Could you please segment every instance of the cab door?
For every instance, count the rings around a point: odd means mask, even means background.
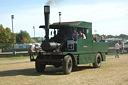
[[[92,49],[92,33],[91,32],[86,34],[86,39],[78,39],[77,42],[77,51],[79,54],[79,58],[78,61],[79,59],[79,64],[83,64],[90,63],[94,62],[94,55]]]

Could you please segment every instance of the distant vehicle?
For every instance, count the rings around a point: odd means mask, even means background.
[[[80,64],[85,64],[92,63],[95,68],[97,68],[101,66],[101,62],[106,60],[105,54],[107,54],[108,48],[108,43],[102,42],[93,42],[92,39],[92,23],[88,22],[81,21],[69,22],[54,23],[50,25],[49,24],[49,13],[46,13],[45,16],[45,25],[40,26],[40,28],[44,28],[46,32],[45,31],[46,35],[45,38],[47,38],[43,41],[42,42],[41,47],[44,52],[39,52],[37,57],[35,60],[35,67],[37,72],[44,72],[46,64],[47,65],[55,65],[53,66],[57,68],[61,66],[62,66],[64,75],[65,74],[70,74],[72,70],[73,67],[75,67]],[[81,39],[73,40],[72,37],[73,32],[71,31],[74,29],[78,30],[76,31],[80,31],[80,30],[86,35],[86,39]],[[54,29],[54,38],[53,36],[50,40],[49,37],[49,28],[52,29]],[[46,6],[44,7],[48,7],[50,6]],[[57,29],[57,33],[56,35],[56,31]]]
[[[14,44],[14,49],[28,49],[29,48],[31,44]]]

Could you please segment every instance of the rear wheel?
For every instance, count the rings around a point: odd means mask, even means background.
[[[44,72],[45,68],[46,65],[38,61],[39,57],[38,56],[35,62],[35,65],[36,71],[40,73],[43,72]]]
[[[102,62],[101,54],[99,53],[97,53],[95,57],[95,62],[93,63],[93,67],[98,68],[101,66],[101,60]]]
[[[66,74],[70,74],[72,70],[73,62],[72,64],[72,59],[70,55],[66,55],[64,58],[63,63],[63,73]]]

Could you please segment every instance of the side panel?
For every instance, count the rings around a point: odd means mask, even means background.
[[[101,52],[105,53],[108,52],[108,43],[104,42],[93,42],[93,50],[96,54],[96,52]]]
[[[94,53],[80,52],[69,52],[71,53],[67,52],[63,52],[63,55],[73,55],[75,61],[75,65],[80,64],[94,63],[95,58],[95,54]]]
[[[92,63],[94,62],[95,55],[93,53],[93,49],[92,45],[93,47],[92,42],[92,26],[91,28],[92,25],[91,24],[87,24],[91,26],[88,28],[87,27],[88,32],[86,34],[86,38],[88,39],[78,39],[77,42],[77,52],[81,53],[79,55],[79,64],[83,64]],[[85,26],[86,28],[87,23]],[[81,23],[81,25],[82,25],[82,24]]]
[[[82,39],[78,39],[77,42],[77,52],[82,52],[80,51],[84,52],[83,51],[87,53],[90,52],[88,53],[92,52],[92,42],[89,41],[91,40],[85,39],[86,40]]]
[[[105,61],[106,59],[105,53],[109,52],[108,51],[108,43],[104,42],[93,42],[93,49],[94,53],[100,52],[102,56],[102,60]]]
[[[95,57],[94,56],[96,55],[92,54],[82,54],[80,55],[79,56],[79,64],[83,64],[94,63]]]
[[[92,42],[92,32],[91,27],[90,29],[87,29],[89,30],[87,35],[86,33],[86,38],[88,39],[78,39],[77,42],[77,52],[81,53],[79,55],[79,64],[83,64],[92,63],[94,62],[95,55],[93,53],[92,45],[93,47]]]

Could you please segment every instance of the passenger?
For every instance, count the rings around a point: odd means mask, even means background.
[[[101,40],[98,42],[107,42],[106,39],[105,41],[103,36],[101,36]]]
[[[78,39],[86,39],[85,33],[84,35],[82,32],[82,31],[79,31]]]
[[[97,37],[96,39],[95,34],[92,35],[93,41],[93,42],[97,42]]]
[[[78,38],[78,34],[74,28],[73,32],[72,37],[73,40],[77,40]]]

